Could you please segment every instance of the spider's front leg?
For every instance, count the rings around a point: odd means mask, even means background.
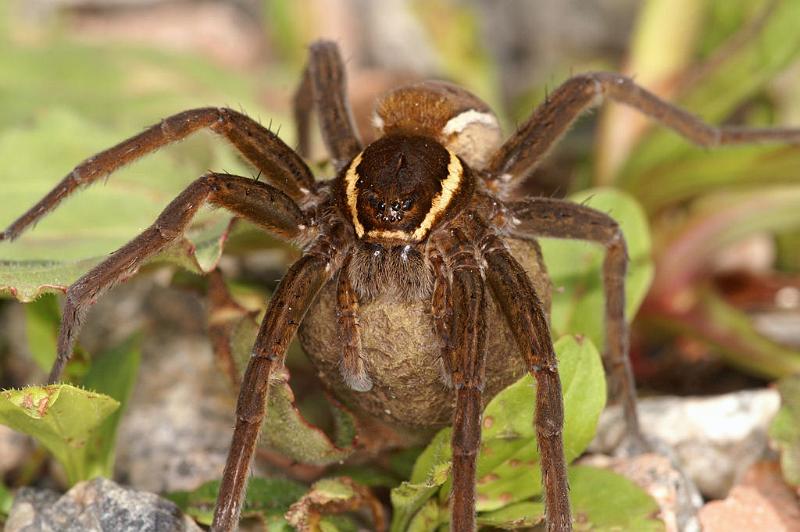
[[[523,237],[543,237],[585,240],[601,244],[607,249],[603,267],[603,275],[605,303],[606,346],[604,359],[612,380],[612,397],[619,400],[622,404],[630,450],[641,451],[648,449],[648,445],[640,429],[636,408],[636,389],[628,352],[629,344],[629,332],[625,314],[625,277],[628,259],[624,237],[618,224],[609,215],[588,207],[564,200],[549,198],[534,198],[526,200],[508,203],[509,229],[512,235]]]
[[[485,380],[486,344],[486,291],[479,267],[475,259],[474,245],[457,228],[447,231],[452,241],[444,244],[450,249],[444,254],[449,258],[447,266],[451,279],[449,291],[449,338],[443,338],[442,358],[456,394],[456,400],[451,441],[453,462],[452,467],[453,482],[451,496],[451,530],[458,532],[472,532],[476,527],[475,515],[477,458],[480,446],[482,409],[482,392]]]
[[[223,136],[251,163],[259,170],[271,185],[295,200],[302,201],[318,189],[314,177],[304,161],[274,134],[247,116],[227,108],[201,108],[182,112],[164,119],[159,123],[132,137],[80,163],[51,190],[47,195],[0,233],[0,240],[14,240],[27,228],[38,221],[78,188],[97,182],[122,167],[160,148],[184,139],[198,130],[209,129]]]
[[[337,269],[339,245],[320,247],[319,243],[293,265],[282,279],[271,300],[257,337],[249,363],[243,377],[236,409],[236,424],[220,488],[212,526],[212,531],[221,532],[234,530],[238,522],[253,455],[265,415],[271,376],[274,370],[281,367],[289,344],[309,307],[322,287]]]
[[[556,358],[545,311],[525,270],[511,255],[502,241],[496,235],[488,235],[482,242],[483,256],[486,263],[486,278],[491,290],[513,333],[530,372],[536,378],[536,417],[535,422],[544,489],[547,530],[552,532],[570,530],[572,526],[568,493],[568,483],[563,441],[564,410]]]
[[[207,202],[224,208],[274,233],[287,238],[298,238],[308,225],[306,217],[290,197],[271,186],[245,177],[212,173],[199,178],[169,204],[155,222],[146,230],[84,275],[68,288],[59,335],[57,357],[49,377],[49,383],[57,382],[71,354],[73,343],[88,308],[104,292],[121,280],[133,274],[146,260],[162,250],[171,242],[181,235],[199,208]]]

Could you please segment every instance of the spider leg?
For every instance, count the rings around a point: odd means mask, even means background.
[[[372,387],[373,383],[367,372],[362,352],[362,347],[358,314],[359,310],[358,299],[351,282],[349,271],[349,257],[338,273],[337,286],[337,316],[339,328],[339,334],[343,349],[340,364],[340,372],[347,385],[352,389],[358,391],[369,391]]]
[[[317,245],[303,255],[287,272],[273,295],[259,331],[248,366],[243,377],[236,409],[236,424],[228,457],[219,491],[212,527],[214,531],[233,531],[237,524],[249,474],[250,466],[265,414],[271,375],[274,369],[281,367],[288,346],[305,314],[324,284],[329,280],[336,269],[334,265],[338,260],[338,249],[346,249],[346,245],[320,245],[319,240]]]
[[[271,186],[248,178],[224,174],[210,173],[196,180],[169,204],[150,227],[85,274],[67,289],[62,321],[58,341],[58,355],[49,377],[50,384],[58,380],[71,354],[72,345],[89,306],[105,291],[121,280],[131,275],[150,257],[162,250],[172,241],[181,235],[201,205],[209,203],[225,208],[237,215],[257,224],[271,232],[287,238],[299,237],[307,224],[305,216],[290,197]]]
[[[453,311],[448,274],[443,257],[438,251],[431,255],[430,260],[434,273],[434,285],[431,300],[431,313],[437,338],[441,341],[442,351],[439,361],[442,381],[448,387],[452,387],[452,380],[451,376],[454,365],[452,358],[453,354],[451,332],[451,324]]]
[[[450,259],[448,266],[452,280],[450,284],[451,312],[450,326],[451,330],[450,341],[443,346],[443,360],[449,360],[450,379],[455,390],[456,398],[451,442],[453,461],[452,467],[453,481],[451,495],[451,530],[458,532],[471,532],[476,529],[475,514],[476,492],[475,488],[477,461],[481,438],[482,394],[485,378],[486,344],[486,299],[485,286],[475,256],[475,248],[459,229],[451,229],[452,240],[446,244],[451,250],[446,254]]]
[[[180,140],[201,129],[209,129],[223,136],[248,160],[262,173],[270,184],[299,202],[317,189],[313,175],[302,159],[274,134],[247,116],[227,108],[200,108],[182,112],[164,119],[159,123],[132,137],[80,163],[43,198],[14,222],[0,234],[0,240],[13,240],[29,226],[35,223],[79,187],[92,184],[137,159],[162,147]]]
[[[607,98],[629,106],[655,119],[697,145],[705,147],[760,142],[777,142],[800,143],[800,129],[727,127],[715,127],[704,122],[698,117],[661,99],[624,76],[614,73],[596,72],[574,76],[559,86],[497,151],[492,157],[487,168],[490,179],[500,180],[499,186],[507,190],[515,184],[525,179],[577,118],[586,110],[599,104]]]
[[[535,422],[542,474],[548,531],[572,530],[568,492],[568,485],[563,443],[563,429],[564,413],[558,369],[545,311],[525,270],[511,255],[501,240],[493,235],[488,235],[482,243],[483,256],[487,266],[485,270],[487,282],[513,333],[530,371],[537,381],[536,396],[536,417]]]
[[[310,146],[310,121],[313,103],[317,110],[323,139],[337,173],[363,149],[351,113],[347,97],[346,76],[344,65],[337,44],[331,41],[315,41],[310,47],[309,60],[294,98],[294,115],[297,126],[298,142],[298,153],[306,158],[309,154]]]
[[[606,308],[606,344],[605,362],[612,379],[612,396],[622,403],[630,443],[635,447],[646,448],[646,443],[641,433],[636,410],[636,390],[628,353],[629,330],[625,317],[625,276],[628,260],[624,236],[616,221],[606,214],[588,207],[563,200],[551,198],[534,198],[507,204],[511,218],[510,232],[518,235],[589,240],[601,244],[607,249],[603,267],[603,274]]]

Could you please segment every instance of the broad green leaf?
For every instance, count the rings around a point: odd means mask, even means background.
[[[653,498],[627,478],[607,470],[583,466],[573,466],[569,471],[570,496],[575,530],[590,530],[594,532],[607,532],[627,530],[641,532],[660,532],[665,530],[665,524],[657,518],[660,508]]]
[[[285,479],[273,478],[254,477],[249,480],[246,494],[242,509],[242,517],[252,517],[257,516],[261,518],[270,531],[288,531],[292,530],[283,516],[292,504],[298,500],[307,492],[308,488],[300,483]],[[170,499],[186,513],[203,525],[210,525],[212,521],[214,508],[219,489],[220,481],[210,481],[193,491],[178,491],[166,494],[166,498]]]
[[[0,264],[0,294],[8,293],[26,302],[43,292],[63,290],[83,273],[150,225],[174,196],[194,179],[207,170],[202,164],[246,172],[221,143],[210,144],[209,139],[197,138],[168,151],[172,156],[158,155],[146,158],[109,177],[107,181],[79,191],[42,220],[35,229],[25,233],[15,242],[0,242],[3,260]],[[6,226],[44,195],[80,161],[136,131],[122,132],[93,124],[68,109],[52,109],[31,128],[10,130],[0,135],[0,157],[7,162],[10,175],[4,176],[4,199],[11,208],[0,210],[0,226]],[[219,257],[222,242],[227,234],[230,216],[222,211],[203,209],[196,217],[185,239],[179,239],[163,254],[164,258],[196,271],[206,271],[214,266]],[[190,148],[212,154],[212,160],[201,160],[189,165],[177,154]]]
[[[478,510],[481,515],[541,494],[540,470],[533,423],[536,385],[532,377],[526,376],[498,394],[487,406],[484,413],[481,447],[478,463]],[[567,336],[557,340],[556,345],[565,411],[564,441],[567,460],[571,461],[583,452],[593,436],[600,413],[605,405],[606,395],[605,376],[599,354],[590,340]],[[392,530],[396,532],[403,531],[431,497],[438,492],[440,501],[445,500],[449,492],[450,455],[450,428],[440,432],[418,458],[409,481],[394,489],[391,494],[394,511]]]
[[[782,379],[778,385],[782,404],[769,429],[769,435],[780,451],[780,459],[783,476],[786,481],[795,487],[800,486],[800,377],[795,376]]]
[[[547,266],[554,288],[551,321],[554,336],[566,334],[580,334],[588,336],[596,346],[604,346],[604,302],[602,265],[606,250],[602,246],[581,241],[542,239],[541,244]],[[607,213],[619,223],[626,240],[629,262],[626,280],[626,312],[628,321],[633,318],[645,296],[652,280],[654,271],[651,255],[651,243],[648,224],[645,214],[634,199],[623,192],[608,188],[584,190],[573,195],[568,199]]]
[[[413,517],[407,527],[405,532],[427,532],[438,529],[441,526],[449,522],[450,518],[448,505],[442,504],[436,499],[429,499]]]
[[[570,490],[569,492],[575,531],[608,531],[664,531],[666,526],[656,517],[660,510],[654,499],[628,479],[611,471],[583,466],[571,466],[568,471]],[[509,530],[535,526],[544,520],[545,509],[542,501],[536,500],[515,503],[490,512],[478,514],[478,524]]]
[[[107,418],[95,431],[95,435],[86,446],[87,463],[96,470],[90,472],[90,477],[97,476],[112,477],[115,454],[115,447],[118,425],[132,392],[138,373],[141,358],[137,338],[132,337],[114,348],[94,358],[89,369],[82,382],[85,388],[101,393],[119,402],[120,407]]]
[[[17,390],[8,390],[0,392],[0,422],[18,431],[32,436],[54,456],[63,465],[70,485],[87,478],[95,472],[89,460],[88,446],[96,436],[99,427],[119,406],[119,402],[102,394],[91,392],[68,385],[52,385],[39,387],[33,386]]]
[[[258,120],[263,116],[280,124],[284,117],[263,110],[256,102],[256,84],[273,84],[285,91],[289,70],[272,64],[269,76],[241,75],[221,69],[205,58],[112,46],[94,47],[65,42],[51,36],[47,46],[30,45],[28,40],[9,41],[0,47],[0,70],[4,75],[0,88],[0,154],[4,162],[3,195],[5,209],[0,212],[0,229],[22,214],[80,162],[176,112],[198,107],[236,105]],[[186,186],[209,169],[251,175],[255,173],[218,137],[199,132],[188,140],[158,151],[101,182],[76,193],[14,243],[0,242],[0,292],[28,302],[44,292],[61,291],[91,267],[151,224],[163,208]],[[217,261],[229,218],[223,211],[202,211],[192,225],[187,238],[160,256],[195,271],[208,271]],[[53,91],[53,80],[58,78],[58,91]]]
[[[487,405],[484,414],[481,454],[478,459],[478,511],[488,511],[538,495],[541,491],[539,456],[535,438],[534,413],[536,386],[533,376],[527,375],[504,390]],[[585,450],[595,433],[597,421],[606,401],[606,379],[599,353],[589,339],[564,336],[556,342],[565,413],[564,435],[566,461],[570,463]]]

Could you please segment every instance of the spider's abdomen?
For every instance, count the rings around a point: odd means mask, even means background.
[[[454,404],[454,392],[443,383],[440,363],[441,341],[434,331],[431,310],[430,292],[420,292],[416,298],[404,299],[391,292],[378,293],[372,301],[362,302],[358,312],[361,339],[367,371],[373,383],[372,389],[366,392],[355,392],[344,383],[339,368],[343,350],[337,324],[335,283],[331,282],[324,288],[315,304],[309,311],[299,331],[299,338],[306,352],[318,369],[324,384],[353,409],[378,418],[394,426],[419,430],[440,427],[450,423]],[[487,356],[485,402],[523,374],[525,367],[512,334],[494,301],[489,296],[487,312]],[[550,285],[540,260],[537,244],[528,241],[507,240],[512,253],[528,272],[543,302],[549,307]]]

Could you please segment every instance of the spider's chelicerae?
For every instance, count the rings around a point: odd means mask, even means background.
[[[636,418],[634,385],[627,357],[627,328],[624,312],[625,241],[617,223],[606,214],[563,200],[540,197],[508,202],[509,191],[527,177],[580,113],[607,98],[632,106],[701,146],[764,141],[800,142],[800,130],[716,128],[663,101],[622,76],[603,72],[575,76],[562,85],[504,142],[497,121],[487,105],[463,89],[436,81],[403,86],[381,97],[373,120],[383,136],[363,148],[348,110],[343,65],[335,43],[319,41],[311,46],[309,63],[294,102],[299,129],[299,154],[246,115],[222,107],[184,111],[81,163],[43,199],[0,234],[0,239],[13,239],[76,190],[157,149],[205,128],[224,136],[268,182],[216,172],[201,176],[167,206],[155,223],[68,288],[51,383],[58,381],[87,308],[104,292],[182,234],[199,208],[208,202],[303,246],[303,255],[286,273],[270,302],[241,384],[233,437],[214,516],[213,530],[231,530],[236,526],[258,435],[265,415],[270,377],[282,365],[288,344],[300,326],[303,343],[329,385],[364,412],[405,426],[430,426],[452,419],[453,483],[451,498],[452,530],[469,531],[475,528],[475,469],[481,429],[481,412],[490,395],[519,375],[507,369],[514,357],[536,377],[536,426],[549,530],[572,529],[562,437],[563,409],[557,366],[545,311],[548,286],[534,237],[583,239],[605,245],[606,359],[633,441],[642,442]],[[315,107],[336,177],[318,181],[301,158],[308,150],[311,109]],[[365,319],[377,306],[390,304],[416,314],[418,327],[377,331],[376,320]],[[398,399],[425,404],[412,417],[384,402]],[[405,340],[397,350],[375,343],[402,334]],[[403,362],[421,354],[429,359],[420,366]],[[315,326],[322,321],[335,327]]]

